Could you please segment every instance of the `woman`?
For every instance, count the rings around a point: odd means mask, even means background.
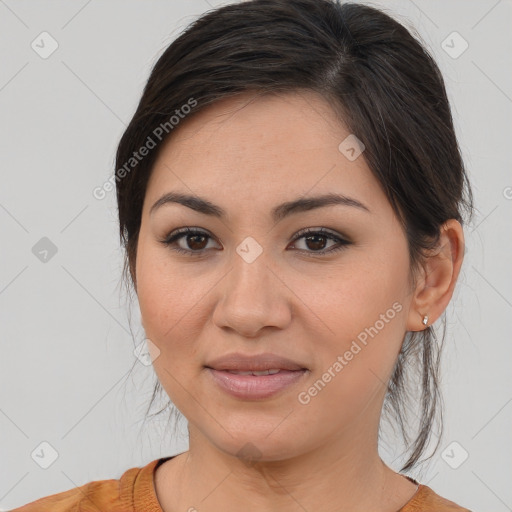
[[[242,510],[393,512],[467,510],[384,464],[378,453],[379,427],[383,408],[403,419],[407,396],[418,391],[422,418],[403,471],[413,468],[427,448],[439,401],[435,336],[430,327],[442,316],[453,294],[464,256],[463,214],[472,210],[472,197],[457,142],[442,76],[430,55],[403,26],[376,8],[327,0],[252,0],[211,11],[195,22],[167,48],[154,67],[138,107],[118,146],[115,177],[122,242],[126,249],[126,272],[137,293],[149,350],[160,383],[175,406],[188,420],[190,450],[125,471],[120,480],[97,481],[34,502],[16,510],[152,512]],[[415,391],[404,376],[419,363],[421,387]]]

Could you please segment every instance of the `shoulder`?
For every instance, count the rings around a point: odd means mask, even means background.
[[[150,470],[157,461],[153,461],[142,468],[136,467],[126,470],[119,479],[97,480],[59,493],[46,496],[15,509],[10,512],[96,512],[104,510],[111,512],[131,512],[133,508],[133,501],[134,489],[136,482],[144,471]]]
[[[399,512],[471,512],[470,510],[459,505],[435,493],[430,487],[420,484],[417,492],[413,497]]]

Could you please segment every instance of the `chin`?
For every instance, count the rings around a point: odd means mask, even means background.
[[[214,436],[209,436],[209,442],[214,445],[218,449],[227,455],[236,457],[246,462],[247,466],[251,466],[258,462],[269,461],[280,461],[295,457],[301,453],[304,449],[304,439],[300,436],[296,436],[289,430],[282,428],[276,429],[277,422],[274,426],[269,428],[268,422],[265,428],[257,429],[248,424],[244,430],[242,425],[239,425],[239,432],[233,433],[230,429],[226,428],[232,435],[221,429],[221,432],[216,432]]]

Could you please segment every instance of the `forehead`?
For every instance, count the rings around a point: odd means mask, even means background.
[[[279,198],[285,201],[291,197],[303,196],[310,193],[321,194],[335,191],[348,195],[370,196],[379,193],[378,186],[362,156],[352,161],[338,148],[351,134],[326,100],[314,92],[301,91],[276,95],[251,92],[224,99],[183,120],[163,146],[154,165],[146,194],[154,201],[164,192],[175,189],[204,196],[224,197],[225,202],[233,203],[235,199],[242,202],[268,197],[269,205]]]
[[[264,157],[272,150],[276,152],[303,152],[316,148],[334,146],[341,136],[349,133],[328,103],[322,96],[310,91],[296,91],[280,94],[273,93],[247,92],[223,99],[207,107],[181,122],[179,128],[168,140],[164,147],[173,155],[177,155],[180,149],[184,152],[193,152],[197,144],[201,144],[201,148],[212,153],[225,153],[231,156],[235,150],[254,151],[265,149]],[[217,147],[222,141],[230,144]]]

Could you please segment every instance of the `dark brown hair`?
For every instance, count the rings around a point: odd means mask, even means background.
[[[172,134],[172,128],[186,115],[195,115],[208,105],[237,93],[248,91],[279,93],[293,91],[314,91],[329,101],[343,124],[365,144],[363,157],[383,189],[404,229],[408,241],[412,281],[427,251],[438,243],[441,224],[452,218],[462,223],[464,211],[472,217],[473,199],[455,133],[443,78],[434,60],[416,35],[381,10],[368,6],[336,0],[249,0],[207,12],[193,23],[165,49],[153,68],[135,113],[120,141],[116,157],[116,180],[121,242],[126,251],[124,278],[135,283],[136,252],[143,202],[149,177],[160,147]],[[395,417],[410,455],[402,471],[415,466],[428,445],[436,418],[442,409],[439,387],[439,357],[445,339],[445,322],[440,343],[431,327],[406,334],[390,383],[383,408]],[[412,444],[407,428],[408,406],[411,402],[411,390],[406,378],[410,371],[420,374],[415,381],[420,388],[419,427]],[[151,147],[144,158],[133,160],[135,154],[142,146]],[[161,387],[157,382],[151,403]]]

